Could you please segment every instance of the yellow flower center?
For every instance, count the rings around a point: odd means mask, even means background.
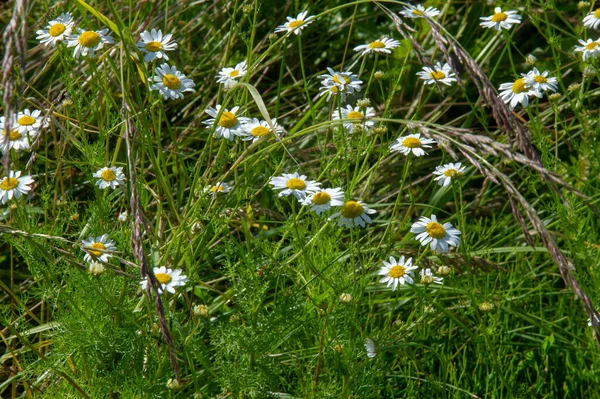
[[[421,146],[421,142],[419,138],[413,137],[408,137],[404,139],[402,143],[403,146],[409,148],[417,148]]]
[[[238,124],[238,120],[236,116],[231,112],[227,111],[222,113],[221,117],[218,123],[219,126],[230,129]]]
[[[543,76],[539,75],[535,76],[534,77],[534,81],[538,83],[545,83],[547,82],[547,78]]]
[[[17,131],[13,131],[15,130],[8,132],[9,140],[12,141],[19,140],[22,136],[22,134]],[[5,137],[7,134],[5,129],[4,134]]]
[[[331,92],[337,94],[339,91],[338,87],[336,86],[331,86],[329,89]]]
[[[229,72],[229,77],[234,78],[238,76],[239,75],[239,71],[235,69],[233,71]]]
[[[257,126],[253,128],[252,128],[250,133],[252,134],[250,135],[257,137],[261,137],[268,134],[269,133],[269,129],[267,127],[261,126]]]
[[[600,8],[599,8],[595,10],[593,14],[594,18],[599,19],[600,19]]]
[[[346,117],[348,119],[361,119],[363,118],[363,114],[360,112],[356,111],[352,111],[348,113]]]
[[[160,284],[167,284],[172,281],[172,278],[170,274],[164,273],[156,273],[155,276],[157,280]]]
[[[53,24],[49,29],[48,34],[53,37],[56,37],[60,35],[66,30],[66,26],[64,24],[60,23],[55,23],[57,24]]]
[[[444,237],[446,234],[446,232],[443,226],[439,223],[432,221],[427,224],[425,228],[428,235],[436,239],[440,239]]]
[[[326,204],[331,200],[331,196],[326,192],[317,192],[312,198],[312,203],[316,205],[322,205]]]
[[[94,47],[100,43],[101,39],[100,35],[97,33],[93,31],[84,31],[78,38],[78,42],[81,46],[90,48]]]
[[[432,276],[428,275],[423,275],[421,279],[421,283],[426,284],[430,284],[434,281],[433,280]]]
[[[162,42],[152,41],[145,44],[145,49],[149,51],[150,52],[156,52],[162,49]]]
[[[406,269],[404,266],[400,265],[396,265],[392,267],[391,267],[389,271],[388,272],[388,276],[391,278],[398,278],[403,277],[406,273]]]
[[[591,42],[585,45],[585,49],[590,51],[595,49],[599,44],[598,42],[594,41]]]
[[[454,169],[447,169],[447,170],[443,172],[444,176],[449,177],[455,177],[459,175],[459,174],[458,170]]]
[[[35,123],[36,119],[30,116],[26,115],[19,117],[17,121],[20,125],[27,126],[33,125]]]
[[[105,250],[106,248],[104,244],[99,242],[96,242],[91,244],[90,248],[95,249]],[[102,252],[98,251],[89,251],[91,254],[97,257],[101,256],[102,254]]]
[[[435,80],[440,80],[445,78],[446,76],[444,72],[437,70],[430,73],[430,78],[434,79]]]
[[[349,84],[351,80],[347,77],[342,75],[336,74],[335,74],[332,79],[334,83],[339,84]],[[344,83],[341,82],[338,77],[341,77],[344,81]]]
[[[524,78],[520,78],[515,81],[512,86],[512,92],[517,94],[525,92],[529,89],[526,88],[526,83]]]
[[[288,27],[294,29],[292,28],[297,28],[303,25],[304,21],[302,20],[297,20],[290,22],[288,25]]]
[[[114,171],[110,169],[106,169],[101,172],[101,178],[105,181],[109,182],[114,180],[116,179],[116,175]]]
[[[162,78],[162,83],[168,88],[173,90],[177,90],[181,87],[181,82],[179,78],[174,75],[170,74],[165,74]]]
[[[303,190],[307,187],[304,181],[300,179],[296,178],[290,178],[286,183],[286,187],[293,190]]]
[[[210,188],[210,191],[214,193],[215,192],[219,192],[224,191],[224,187],[221,185],[215,185]]]
[[[385,48],[385,44],[381,41],[374,41],[370,43],[369,43],[368,47],[372,49],[374,49]]]
[[[346,218],[351,219],[352,219],[356,218],[360,216],[364,213],[364,209],[358,202],[354,201],[346,201],[342,207],[341,211],[341,215]]]
[[[4,190],[5,191],[11,190],[17,187],[19,182],[17,178],[5,177],[0,184],[0,189]]]
[[[491,21],[495,23],[501,22],[506,20],[508,16],[507,15],[507,14],[503,12],[498,12],[500,13],[496,13],[492,16]]]
[[[423,14],[423,12],[417,9],[413,9],[412,12],[412,14],[418,16],[422,16]]]

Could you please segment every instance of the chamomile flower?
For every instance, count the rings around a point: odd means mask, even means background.
[[[550,90],[551,91],[556,92],[558,88],[558,83],[557,78],[553,77],[548,77],[549,71],[539,72],[538,69],[534,67],[532,71],[531,71],[526,74],[521,74],[526,80],[527,85],[533,89],[541,93],[542,92]]]
[[[301,35],[304,28],[311,23],[312,23],[315,17],[313,16],[307,16],[308,11],[303,11],[295,18],[288,16],[287,18],[287,22],[277,27],[274,32],[276,33],[281,32],[292,32],[297,35]]]
[[[453,228],[451,223],[440,224],[435,215],[431,215],[431,219],[423,216],[411,226],[411,232],[416,234],[415,239],[421,242],[422,246],[430,245],[431,250],[443,253],[448,252],[450,246],[458,247],[460,241],[460,237],[461,232],[457,229]]]
[[[205,112],[213,117],[203,122],[204,124],[212,128],[215,123],[216,121],[215,131],[217,138],[223,137],[224,139],[234,140],[235,136],[239,136],[244,135],[243,128],[243,124],[248,122],[251,120],[246,117],[241,117],[237,115],[239,107],[234,107],[230,110],[224,108],[217,123],[216,119],[221,109],[221,105],[216,105],[216,108],[209,107]]]
[[[499,31],[503,28],[506,29],[510,29],[513,25],[521,23],[521,16],[517,14],[517,11],[505,11],[504,13],[500,7],[496,7],[492,16],[479,18],[484,22],[480,22],[480,26],[487,28],[493,28]]]
[[[76,29],[78,33],[69,35],[68,40],[67,47],[75,47],[74,52],[74,57],[78,59],[80,55],[83,56],[95,57],[95,52],[101,49],[106,44],[110,44],[114,43],[112,36],[108,35],[108,29],[106,28],[96,31],[90,30],[87,31],[79,28]]]
[[[104,167],[95,172],[92,176],[98,179],[95,184],[101,189],[109,188],[114,189],[119,185],[123,185],[125,181],[125,177],[122,167]]]
[[[384,276],[379,282],[382,283],[387,283],[387,287],[392,286],[392,290],[395,291],[398,285],[410,284],[414,284],[413,275],[413,271],[419,267],[412,265],[412,258],[405,259],[402,255],[397,262],[394,257],[390,256],[389,262],[383,261],[384,266],[380,270],[378,274]]]
[[[262,137],[266,136],[274,132],[273,131],[266,120],[258,120],[257,118],[253,118],[244,123],[242,127],[243,136],[241,136],[242,140],[249,140],[256,141]],[[283,133],[283,127],[279,126],[275,118],[272,118],[271,120],[275,132],[279,134]]]
[[[426,14],[426,17],[432,18],[437,16],[441,13],[437,8],[429,7],[426,9],[421,5],[414,6],[409,4],[409,5],[404,7],[404,9],[399,13],[405,17],[413,19],[416,18],[424,18]]]
[[[374,108],[370,107],[366,107],[363,112],[360,106],[351,107],[353,106],[347,104],[346,108],[341,108],[341,115],[342,119],[348,119],[352,121],[345,122],[343,125],[345,129],[352,133],[353,129],[357,125],[361,127],[366,131],[375,125],[375,121],[369,120],[375,116]],[[340,112],[334,110],[333,115],[333,119],[336,120],[340,119]]]
[[[114,241],[109,239],[108,234],[104,234],[101,236],[95,237],[89,237],[88,240],[82,240],[83,249],[87,252],[84,258],[85,261],[90,262],[96,261],[107,262],[108,258],[112,257],[111,251],[112,253],[117,249]]]
[[[0,198],[3,205],[5,203],[13,198],[17,199],[31,190],[30,185],[34,183],[34,181],[32,177],[28,175],[22,176],[20,171],[9,171],[8,176],[4,177],[0,182]]]
[[[419,275],[420,273],[421,278],[420,280],[421,284],[429,285],[429,284],[433,283],[438,284],[442,284],[443,282],[443,278],[439,277],[433,275],[432,270],[428,268],[426,269],[421,269]]]
[[[139,50],[145,53],[144,58],[144,62],[150,62],[157,58],[160,58],[166,60],[170,60],[165,51],[171,51],[177,48],[177,43],[171,41],[172,37],[172,34],[163,35],[161,30],[152,29],[150,32],[146,30],[140,34],[141,40],[136,45]]]
[[[368,224],[372,224],[372,219],[368,216],[377,212],[370,208],[361,201],[354,201],[350,200],[345,202],[342,206],[340,212],[336,212],[329,218],[332,219],[339,216],[338,227],[343,225],[349,228],[356,226],[364,227]]]
[[[40,41],[40,44],[55,47],[57,43],[66,40],[71,35],[74,24],[72,15],[68,12],[62,14],[54,20],[49,21],[45,29],[36,30],[37,37],[35,38]]]
[[[437,166],[433,174],[438,176],[434,178],[434,181],[437,181],[439,185],[445,187],[449,186],[453,178],[457,178],[465,172],[466,168],[460,163],[450,163],[441,166]]]
[[[344,100],[346,95],[351,95],[356,92],[360,92],[361,90],[362,81],[358,79],[358,76],[350,72],[337,72],[328,67],[328,74],[319,75],[318,78],[321,79],[321,86],[322,84],[320,95],[328,94],[328,101],[332,94],[333,95],[340,94],[342,101]]]
[[[302,205],[310,206],[312,211],[318,214],[328,211],[333,206],[342,206],[344,203],[344,193],[341,188],[328,188],[326,189],[322,189],[316,192],[311,194],[301,201]]]
[[[223,83],[228,89],[236,83],[238,78],[239,79],[246,75],[247,69],[247,64],[245,60],[239,63],[234,67],[226,67],[222,69],[216,77],[217,79],[217,83]]]
[[[37,133],[36,131],[22,133],[17,129],[18,125],[15,117],[12,118],[10,131],[7,131],[4,117],[0,117],[0,132],[3,132],[0,136],[0,151],[5,152],[11,149],[18,151],[30,148],[30,142],[33,142]]]
[[[580,46],[575,46],[574,51],[582,53],[582,58],[584,61],[590,58],[597,58],[600,54],[600,39],[596,40],[588,39],[586,41],[579,39]]]
[[[165,291],[175,294],[176,287],[183,286],[187,283],[188,279],[182,272],[180,269],[173,270],[164,266],[160,267],[156,267],[153,269],[154,275],[159,284],[158,291],[160,295]],[[140,282],[141,287],[145,290],[148,284],[148,279],[146,278]]]
[[[418,76],[425,81],[425,84],[432,85],[430,84],[441,83],[450,86],[452,83],[457,81],[454,73],[448,63],[446,63],[442,66],[440,62],[436,62],[433,69],[424,65],[423,70],[417,73]]]
[[[23,133],[29,132],[34,134],[38,132],[41,128],[45,127],[47,123],[44,117],[41,116],[41,111],[39,110],[30,111],[29,109],[25,109],[24,111],[20,112],[16,115],[16,126],[12,125],[18,132]]]
[[[389,54],[392,52],[391,50],[399,46],[400,46],[400,42],[397,40],[389,38],[384,36],[378,40],[376,40],[367,44],[361,45],[354,48],[354,51],[361,52],[361,55],[365,55],[371,52],[385,53]]]
[[[420,132],[415,134],[411,134],[398,138],[394,144],[390,145],[390,150],[393,151],[399,152],[405,155],[409,155],[411,153],[416,156],[422,156],[428,153],[424,152],[424,148],[427,149],[431,148],[431,144],[436,144],[435,140],[425,138],[421,138]]]
[[[227,183],[225,182],[218,182],[214,185],[205,187],[205,192],[209,192],[215,195],[219,193],[229,193],[232,187]]]
[[[600,24],[600,8],[598,8],[594,11],[589,13],[583,20],[583,22],[584,26],[593,29],[597,29]]]
[[[195,83],[189,78],[188,78],[174,66],[170,66],[166,63],[164,63],[160,66],[155,68],[155,75],[153,79],[155,83],[150,86],[150,90],[158,90],[165,100],[169,99],[169,98],[174,100],[178,98],[182,99],[184,97],[183,92],[190,91],[194,91]],[[152,83],[152,77],[148,79]]]
[[[279,193],[278,197],[293,195],[300,201],[304,200],[308,194],[310,195],[320,190],[320,183],[310,180],[305,180],[308,178],[304,175],[300,175],[296,172],[292,174],[288,174],[284,173],[282,176],[272,177],[269,182],[276,190],[284,190]]]
[[[537,90],[532,89],[527,83],[526,78],[520,78],[515,81],[501,84],[499,90],[501,91],[499,97],[507,104],[509,104],[509,108],[512,110],[520,103],[524,108],[529,104],[529,95],[538,95]]]
[[[370,338],[366,338],[364,346],[366,351],[367,357],[371,359],[375,357],[376,357],[377,353],[378,353],[378,349],[374,341]]]

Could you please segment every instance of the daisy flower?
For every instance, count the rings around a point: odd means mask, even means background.
[[[227,183],[223,182],[217,182],[215,185],[209,186],[205,188],[205,192],[209,192],[214,194],[215,195],[219,193],[229,193],[232,187]]]
[[[372,224],[372,219],[367,215],[376,213],[376,211],[367,207],[362,201],[351,201],[353,200],[344,202],[340,211],[333,214],[330,218],[331,219],[339,216],[338,227],[343,225],[349,228],[356,226],[364,227],[368,224]]]
[[[532,90],[532,88],[528,86],[526,78],[520,78],[513,82],[505,83],[501,84],[499,90],[501,91],[499,97],[507,104],[509,104],[509,107],[512,111],[519,103],[524,107],[528,106],[529,95],[538,95],[537,90]]]
[[[96,184],[100,189],[104,189],[109,187],[114,190],[118,185],[123,185],[125,181],[125,177],[122,167],[103,167],[93,174],[93,177],[97,178]]]
[[[364,346],[366,351],[367,357],[371,359],[375,357],[376,357],[378,350],[376,345],[372,339],[371,338],[367,338],[366,337]]]
[[[424,66],[422,71],[417,73],[418,76],[425,81],[425,84],[434,84],[438,82],[450,86],[452,82],[456,82],[455,74],[448,63],[446,63],[442,66],[440,62],[438,62],[434,65],[434,69]]]
[[[380,270],[378,274],[384,276],[379,282],[382,283],[387,283],[387,287],[392,286],[392,290],[395,291],[398,285],[410,284],[414,284],[413,275],[413,271],[419,267],[412,265],[412,258],[405,259],[402,255],[397,262],[394,257],[390,257],[389,262],[383,261],[384,266]]]
[[[414,19],[415,18],[424,18],[426,14],[426,17],[432,18],[437,16],[441,13],[437,8],[429,7],[426,9],[421,5],[414,6],[409,4],[409,5],[404,7],[404,9],[399,13],[405,17]]]
[[[239,109],[237,106],[229,110],[224,108],[215,127],[216,138],[224,137],[225,139],[234,140],[236,135],[243,135],[243,125],[251,120],[246,117],[240,117],[236,115]],[[215,108],[210,107],[204,112],[213,117],[203,122],[204,124],[212,128],[221,109],[221,105],[217,105]]]
[[[322,84],[320,95],[328,94],[328,101],[332,95],[341,95],[342,102],[344,100],[346,95],[350,95],[361,91],[361,87],[362,81],[358,79],[358,76],[350,72],[337,72],[328,67],[328,74],[319,75],[318,78],[321,79],[321,86]]]
[[[144,62],[150,62],[157,58],[164,58],[164,60],[170,60],[165,51],[171,51],[177,48],[177,43],[171,42],[172,34],[167,34],[163,36],[161,30],[152,29],[150,32],[146,30],[140,34],[141,40],[136,45],[139,50],[145,53],[144,58]]]
[[[459,245],[461,232],[453,227],[451,223],[439,224],[435,215],[431,215],[431,219],[423,216],[415,223],[411,227],[411,232],[417,234],[415,238],[416,240],[420,241],[422,246],[429,244],[432,251],[437,251],[441,253],[448,252],[450,245],[456,247]]]
[[[246,75],[247,69],[247,64],[245,60],[237,64],[234,68],[228,67],[223,68],[216,77],[217,79],[217,83],[223,83],[227,88],[231,88],[237,81],[236,80],[241,78]]]
[[[311,206],[311,211],[315,212],[318,214],[328,211],[332,206],[342,206],[344,203],[344,193],[341,188],[326,188],[328,189],[323,189],[311,194],[301,201],[302,205]]]
[[[164,100],[171,99],[183,98],[183,92],[190,91],[194,91],[195,84],[193,81],[177,70],[175,66],[170,67],[167,63],[163,63],[160,67],[155,67],[155,75],[153,79],[155,83],[150,86],[150,90],[158,90],[164,98]],[[152,77],[148,79],[152,83]]]
[[[354,126],[358,125],[364,128],[365,132],[375,125],[375,121],[369,120],[375,116],[374,108],[370,107],[366,107],[364,111],[358,106],[352,107],[351,105],[347,105],[346,108],[341,108],[341,113],[342,119],[349,119],[352,121],[345,122],[343,125],[345,129],[352,133]],[[333,117],[334,120],[340,120],[340,112],[334,110]]]
[[[521,16],[517,14],[517,11],[505,11],[504,13],[500,7],[496,7],[494,10],[494,15],[487,17],[481,17],[480,20],[484,21],[479,24],[485,28],[493,28],[499,31],[503,28],[506,29],[510,29],[513,24],[521,24]]]
[[[442,166],[437,166],[433,174],[438,176],[434,178],[434,181],[437,181],[440,186],[446,187],[450,185],[452,179],[460,176],[465,173],[466,168],[460,163],[450,163]]]
[[[74,52],[74,57],[79,59],[79,56],[86,56],[95,57],[95,52],[103,47],[104,44],[110,44],[114,43],[113,38],[107,34],[109,30],[106,28],[95,31],[84,31],[83,29],[77,28],[78,34],[72,34],[68,36],[68,40],[67,47],[75,47]]]
[[[40,44],[49,45],[55,47],[57,43],[66,40],[71,35],[74,24],[72,15],[68,12],[61,14],[57,19],[49,21],[45,29],[36,30],[37,37],[35,38],[40,41]]]
[[[443,278],[439,277],[433,275],[432,270],[428,268],[426,269],[421,269],[419,275],[420,273],[421,278],[420,280],[421,284],[429,285],[429,284],[433,283],[438,284],[442,284],[443,282]]]
[[[594,41],[591,39],[587,39],[587,42],[580,39],[578,41],[583,46],[575,46],[574,51],[578,52],[582,52],[582,58],[585,62],[586,59],[594,57],[595,58],[599,56],[600,52],[600,39]]]
[[[107,262],[108,258],[112,257],[111,251],[112,253],[117,249],[114,241],[113,241],[108,238],[108,234],[104,234],[101,236],[95,237],[89,237],[87,241],[85,240],[82,241],[83,248],[86,252],[84,259],[85,261],[90,262],[96,261]]]
[[[259,120],[256,118],[248,119],[248,121],[242,124],[242,128],[243,136],[241,136],[242,140],[249,140],[256,141],[262,137],[267,135],[273,132],[267,121],[263,120]],[[279,126],[275,118],[273,118],[272,123],[274,130],[279,134],[283,133],[283,127]]]
[[[29,132],[32,133],[37,133],[37,131],[46,126],[46,121],[41,115],[41,111],[39,110],[30,111],[29,109],[25,109],[24,111],[20,112],[16,115],[16,125],[13,126],[18,132],[23,133]]]
[[[600,8],[597,8],[596,10],[588,14],[583,20],[583,22],[584,26],[593,29],[597,29],[600,24]]]
[[[412,154],[418,157],[427,154],[424,150],[425,149],[431,148],[431,144],[436,144],[435,140],[420,137],[420,133],[415,133],[417,134],[412,134],[398,138],[394,144],[390,145],[390,150],[399,152],[408,156],[412,151]]]
[[[2,136],[0,138],[0,151],[5,152],[11,149],[11,148],[17,151],[30,148],[30,141],[34,141],[37,131],[20,133],[16,128],[18,126],[16,118],[12,117],[11,128],[9,132],[6,129],[5,118],[0,116],[0,132],[2,132]],[[6,140],[8,135],[8,141]]]
[[[292,174],[287,174],[285,172],[282,176],[272,177],[269,182],[269,184],[273,185],[275,189],[282,189],[278,196],[280,197],[292,194],[300,201],[304,200],[308,194],[310,195],[320,190],[320,183],[310,180],[306,180],[306,175],[300,175],[296,172]]]
[[[548,77],[549,71],[544,71],[543,73],[539,72],[537,68],[534,67],[532,71],[531,71],[526,74],[521,74],[525,79],[528,87],[530,87],[534,90],[541,93],[541,92],[550,90],[551,91],[556,92],[558,88],[558,83],[557,78],[553,77]]]
[[[382,37],[381,39],[368,43],[369,44],[360,45],[354,48],[354,51],[361,52],[363,53],[360,55],[365,55],[371,52],[385,53],[390,54],[391,50],[399,46],[400,42],[397,40],[391,39],[387,37]]]
[[[28,175],[22,176],[20,171],[9,171],[8,176],[3,178],[0,182],[0,197],[2,204],[4,204],[13,198],[17,199],[31,190],[30,185],[34,183],[34,181],[32,177]]]
[[[281,32],[292,32],[297,35],[301,35],[304,28],[308,25],[313,22],[314,16],[307,16],[307,11],[303,11],[295,18],[288,16],[287,18],[287,22],[277,27],[274,32],[276,33]]]
[[[154,275],[159,284],[158,291],[161,295],[165,290],[175,295],[175,288],[180,286],[184,286],[188,280],[186,276],[182,272],[179,268],[174,270],[163,266],[161,267],[156,267],[153,269]],[[141,287],[145,290],[148,284],[148,279],[146,278],[140,282]]]

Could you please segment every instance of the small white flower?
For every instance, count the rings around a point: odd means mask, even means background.
[[[10,124],[11,128],[8,133],[6,129],[5,118],[0,116],[0,132],[3,132],[0,136],[0,151],[5,152],[11,148],[17,151],[28,149],[30,148],[30,142],[34,141],[38,131],[33,131],[22,133],[18,130],[19,125],[17,124],[16,117],[13,117]],[[8,143],[6,141],[8,135]]]
[[[160,58],[166,60],[170,60],[165,51],[171,51],[177,48],[177,43],[171,42],[172,34],[167,34],[163,36],[161,30],[153,29],[149,33],[146,29],[140,34],[141,40],[136,45],[139,50],[145,53],[144,58],[144,62],[150,62],[157,58]]]
[[[180,286],[184,286],[188,280],[186,276],[181,273],[183,272],[179,269],[172,270],[162,266],[153,269],[155,277],[159,284],[158,291],[161,295],[165,290],[173,294],[175,293],[175,288]],[[141,287],[145,290],[148,284],[148,279],[146,278],[140,282]]]
[[[361,201],[346,201],[342,206],[341,210],[331,215],[330,219],[337,217],[339,217],[338,226],[344,225],[345,227],[350,228],[357,226],[365,227],[368,224],[372,224],[372,219],[368,216],[377,212],[373,209],[371,209]]]
[[[589,13],[583,20],[583,22],[584,26],[593,29],[597,29],[600,24],[600,8],[598,8],[594,11]]]
[[[371,359],[375,357],[376,357],[377,353],[378,353],[378,349],[376,345],[372,339],[366,337],[364,346],[366,351],[367,357]]]
[[[430,244],[431,250],[443,253],[448,252],[450,246],[458,247],[460,240],[460,231],[452,227],[451,223],[439,224],[435,215],[431,215],[431,219],[423,216],[415,223],[411,227],[411,232],[416,234],[415,239],[421,242],[422,247]]]
[[[512,111],[519,103],[525,108],[529,103],[529,95],[541,96],[538,91],[529,86],[525,78],[520,78],[515,81],[501,84],[499,90],[501,91],[499,97],[507,104],[509,104],[509,107]]]
[[[112,253],[117,249],[114,241],[108,239],[108,234],[104,234],[101,236],[95,237],[89,237],[87,241],[85,240],[82,241],[83,248],[86,252],[84,259],[85,261],[90,262],[96,261],[107,262],[108,258],[112,257],[111,251]]]
[[[93,261],[89,263],[88,268],[88,272],[94,276],[98,276],[104,273],[105,271],[105,267],[102,263],[94,261]]]
[[[237,106],[230,110],[224,109],[220,116],[215,128],[216,137],[218,138],[223,137],[230,140],[234,140],[235,136],[239,136],[244,135],[243,126],[244,123],[248,123],[250,119],[246,117],[240,117],[236,115],[239,109]],[[211,128],[215,125],[216,119],[221,109],[221,105],[217,105],[216,108],[209,107],[205,112],[212,117],[203,123]]]
[[[435,140],[420,137],[420,132],[415,134],[411,134],[398,138],[394,144],[390,145],[391,151],[395,151],[400,152],[405,155],[409,155],[411,153],[416,156],[422,156],[428,153],[424,152],[424,148],[428,149],[431,148],[431,144],[436,144]]]
[[[60,14],[60,16],[48,23],[45,29],[36,30],[37,37],[35,38],[40,41],[40,44],[49,45],[55,47],[58,42],[64,41],[71,35],[74,24],[72,15],[68,12]]]
[[[123,223],[127,221],[128,217],[128,213],[127,210],[125,210],[121,213],[120,213],[117,219],[118,221]]]
[[[93,177],[97,178],[96,184],[100,189],[104,189],[109,187],[114,190],[118,186],[124,184],[125,180],[125,176],[122,167],[103,167],[93,174]]]
[[[3,204],[12,199],[13,197],[17,199],[31,190],[30,185],[34,183],[34,181],[32,177],[28,175],[21,176],[21,171],[9,171],[8,176],[3,178],[0,182],[0,198]]]
[[[287,22],[277,27],[274,32],[292,32],[297,35],[301,35],[303,29],[313,21],[315,17],[313,16],[307,16],[307,11],[303,11],[295,18],[288,16],[287,18]]]
[[[503,28],[506,29],[510,29],[512,25],[521,23],[521,16],[517,14],[517,11],[505,11],[504,13],[500,7],[496,7],[494,10],[494,15],[487,17],[482,17],[479,19],[483,21],[479,25],[485,28],[493,28],[499,31]]]
[[[68,40],[67,47],[75,47],[74,52],[74,57],[78,59],[80,55],[83,56],[95,57],[95,52],[101,49],[106,44],[110,44],[114,43],[112,36],[108,35],[108,30],[107,28],[95,31],[86,31],[77,27],[78,34],[74,34],[69,35]]]
[[[593,325],[592,320],[591,318],[588,318],[588,326],[591,327]],[[594,315],[597,322],[598,323],[600,324],[600,317],[596,314]]]
[[[220,83],[224,84],[229,88],[235,84],[237,79],[241,79],[246,74],[247,70],[247,65],[245,60],[237,64],[234,68],[230,67],[226,67],[222,69],[216,77],[217,79],[217,83]]]
[[[383,261],[384,266],[380,270],[378,274],[384,276],[379,282],[382,283],[387,283],[387,287],[392,286],[392,290],[395,291],[398,285],[410,284],[414,284],[413,275],[413,271],[419,267],[412,265],[412,258],[405,259],[402,255],[397,262],[394,257],[390,256],[389,262]]]
[[[421,5],[414,6],[409,4],[399,13],[403,16],[409,18],[424,18],[425,15],[430,18],[438,16],[440,12],[437,8],[429,7],[426,9]]]
[[[263,120],[259,120],[256,118],[248,119],[242,126],[242,130],[243,136],[241,136],[242,140],[249,140],[256,141],[261,138],[273,132],[267,121]],[[279,126],[275,118],[273,118],[272,123],[274,130],[279,134],[283,133],[283,127]]]
[[[580,39],[578,40],[581,45],[574,48],[574,51],[578,52],[582,52],[582,58],[584,61],[590,58],[597,58],[600,54],[600,39],[596,40],[588,39],[585,41]]]
[[[354,48],[354,51],[361,52],[363,53],[360,55],[365,55],[371,52],[375,52],[391,54],[391,50],[399,46],[400,46],[400,42],[397,40],[389,38],[384,36],[380,39],[369,43],[368,44],[360,45]]]
[[[526,74],[521,74],[526,80],[527,86],[536,91],[540,93],[548,90],[556,92],[558,88],[558,83],[557,78],[553,77],[548,77],[549,71],[544,71],[543,73],[539,72],[537,68],[534,67],[532,71],[531,71]]]
[[[218,182],[214,185],[205,187],[205,192],[209,192],[215,195],[219,193],[229,193],[232,187],[227,183],[225,182]]]
[[[150,90],[158,90],[165,100],[169,99],[169,98],[174,100],[178,98],[182,99],[184,97],[183,92],[190,91],[194,91],[195,83],[189,78],[177,70],[175,66],[170,67],[167,63],[163,63],[160,67],[155,67],[155,75],[153,79],[155,83],[150,86]],[[148,78],[151,83],[153,78]]]
[[[320,97],[321,95],[328,94],[328,101],[332,95],[340,95],[343,102],[347,94],[348,96],[361,91],[361,87],[362,81],[358,79],[358,76],[350,72],[337,72],[328,67],[328,72],[329,73],[317,76],[321,81]]]
[[[437,166],[435,171],[433,173],[435,176],[434,181],[437,181],[440,186],[446,187],[450,185],[452,179],[460,176],[465,173],[466,168],[460,163],[450,163],[442,166]]]
[[[269,182],[274,188],[284,190],[279,193],[278,197],[293,195],[300,201],[304,200],[307,196],[319,191],[319,187],[321,183],[307,179],[306,175],[300,175],[296,172],[292,174],[284,173],[282,176],[272,177]]]
[[[433,283],[438,284],[442,284],[443,282],[443,278],[439,277],[433,275],[432,270],[428,268],[426,269],[421,269],[419,275],[420,273],[421,278],[420,282],[423,284],[427,285]]]
[[[302,205],[311,206],[311,211],[315,212],[318,214],[328,211],[332,206],[342,206],[344,203],[344,193],[341,188],[329,188],[325,189],[321,189],[321,190],[309,195],[305,199],[301,201]]]
[[[16,125],[13,125],[13,128],[17,130],[18,132],[23,133],[29,132],[30,133],[35,134],[41,129],[47,126],[47,120],[41,116],[41,111],[39,110],[30,111],[29,109],[25,109],[24,111],[20,112],[16,115]]]
[[[457,81],[455,74],[448,63],[446,63],[442,66],[440,62],[437,62],[432,70],[430,67],[424,66],[422,71],[418,72],[417,74],[420,78],[424,80],[426,84],[431,85],[429,84],[442,83],[449,86],[453,83]]]
[[[346,108],[341,108],[341,113],[342,119],[349,119],[353,121],[345,122],[342,126],[352,134],[354,126],[361,126],[366,132],[375,125],[375,121],[369,120],[375,116],[375,112],[373,107],[368,107],[363,111],[360,106],[352,107],[351,105],[347,105]],[[336,120],[340,119],[340,112],[334,110],[333,115],[333,119]]]

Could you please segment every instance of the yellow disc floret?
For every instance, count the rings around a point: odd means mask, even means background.
[[[594,12],[593,14],[594,18],[599,19],[600,19],[600,8],[597,8]]]
[[[538,76],[534,76],[534,81],[538,83],[545,83],[547,82],[547,78],[541,75],[536,75]]]
[[[235,69],[230,72],[229,73],[229,77],[234,78],[238,76],[239,75],[239,71],[236,69]]]
[[[66,30],[66,26],[64,24],[60,23],[56,23],[51,26],[48,31],[48,34],[53,37],[56,37],[60,35]]]
[[[301,179],[297,178],[290,178],[286,183],[286,187],[293,190],[303,190],[307,187],[306,186],[305,182]]]
[[[458,170],[450,168],[451,169],[448,169],[443,172],[444,176],[449,177],[455,177],[459,175],[459,174]]]
[[[391,267],[389,271],[388,272],[388,276],[391,278],[398,278],[403,277],[406,273],[406,268],[402,265],[396,265],[392,267]]]
[[[528,89],[526,85],[526,82],[524,78],[520,78],[515,81],[512,86],[512,92],[517,94],[522,93],[528,91]]]
[[[94,242],[96,243],[92,243],[90,247],[93,249],[96,249],[105,250],[106,248],[104,244],[99,242]],[[102,252],[98,251],[89,251],[91,254],[97,257],[101,256],[102,254]]]
[[[312,198],[312,203],[315,205],[322,205],[327,204],[331,200],[331,196],[326,192],[317,192]]]
[[[440,80],[445,78],[446,76],[447,75],[443,72],[439,70],[437,70],[430,73],[430,78],[436,80]]]
[[[19,140],[22,136],[22,134],[17,131],[13,130],[8,133],[9,139],[10,141],[14,141]],[[4,131],[4,136],[7,136],[6,131]]]
[[[352,81],[347,77],[339,74],[335,74],[332,79],[333,82],[337,84],[348,84]],[[341,82],[339,78],[342,78],[344,81],[344,83]]]
[[[219,126],[229,129],[237,125],[238,124],[238,120],[236,116],[231,112],[227,111],[222,113],[221,117],[218,123]]]
[[[145,49],[149,51],[150,52],[156,52],[162,49],[162,42],[152,41],[145,44]]]
[[[358,202],[354,201],[346,201],[342,207],[341,211],[341,215],[346,218],[351,219],[352,219],[356,218],[360,216],[364,213],[364,209]]]
[[[301,26],[305,23],[304,22],[303,20],[294,20],[296,21],[289,22],[288,27],[293,29]]]
[[[155,276],[157,280],[160,284],[167,284],[172,281],[172,278],[170,274],[164,273],[156,273]]]
[[[102,171],[100,175],[103,180],[108,182],[113,181],[116,179],[116,175],[114,171],[110,169],[107,168]]]
[[[0,189],[6,191],[14,189],[18,186],[19,182],[17,178],[7,177],[0,182]]]
[[[403,146],[407,148],[417,148],[421,146],[422,144],[419,138],[413,137],[407,137],[403,140],[402,145]]]
[[[269,129],[267,127],[261,126],[257,126],[253,128],[252,128],[250,132],[252,136],[259,137],[261,137],[266,135],[269,133]]]
[[[173,90],[177,90],[181,87],[181,83],[180,79],[176,76],[172,74],[165,74],[162,78],[162,83],[168,88]]]
[[[593,41],[585,45],[585,49],[591,51],[595,49],[600,43],[597,42],[597,41]]]
[[[348,113],[346,117],[348,119],[361,119],[363,118],[363,114],[360,112],[356,111],[352,111]]]
[[[24,126],[28,126],[33,125],[36,121],[36,119],[28,115],[24,115],[20,117],[19,117],[17,121],[20,125]]]
[[[432,221],[426,225],[425,229],[429,236],[433,237],[431,238],[439,239],[443,238],[446,234],[446,232],[443,226],[439,223]]]
[[[372,49],[374,49],[385,48],[385,44],[381,41],[376,41],[369,43],[368,47]]]
[[[506,20],[508,17],[508,15],[507,14],[503,12],[498,12],[500,13],[496,13],[491,17],[491,21],[495,23],[501,22]]]
[[[91,48],[96,46],[100,43],[101,39],[100,35],[97,33],[93,31],[84,31],[78,38],[78,42],[81,46]]]

